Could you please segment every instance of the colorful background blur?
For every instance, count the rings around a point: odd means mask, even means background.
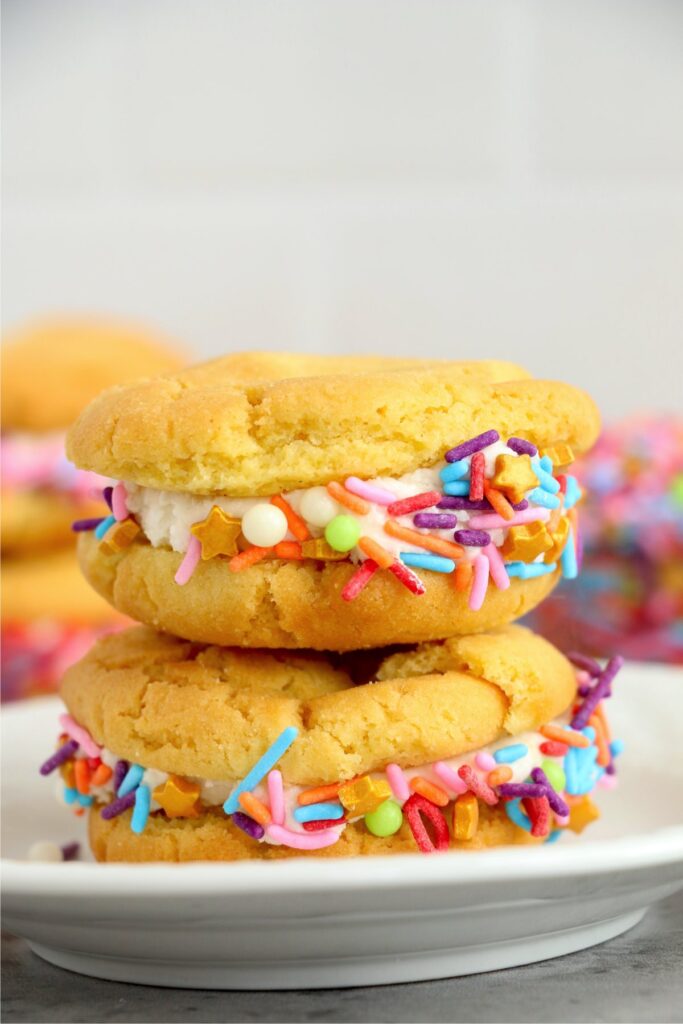
[[[192,359],[248,347],[330,352],[380,352],[464,358],[499,357],[524,362],[536,375],[561,378],[589,389],[603,410],[609,433],[581,470],[588,489],[584,574],[540,608],[535,624],[561,643],[607,653],[627,639],[629,656],[683,662],[683,484],[682,401],[683,277],[683,5],[673,0],[581,0],[568,4],[529,0],[265,0],[116,0],[4,0],[2,5],[3,121],[3,329],[55,312],[115,315],[180,341]]]

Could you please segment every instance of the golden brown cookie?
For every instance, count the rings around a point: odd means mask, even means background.
[[[521,627],[507,627],[491,633],[423,645],[384,657],[380,652],[364,668],[366,683],[354,684],[355,660],[308,653],[249,651],[193,644],[140,627],[102,639],[63,679],[62,696],[72,717],[90,732],[96,742],[122,758],[165,772],[211,780],[241,779],[284,729],[295,726],[300,734],[278,764],[288,783],[298,785],[329,783],[379,769],[393,761],[406,768],[466,753],[505,737],[536,729],[565,710],[575,694],[575,673],[568,661],[546,641]]]
[[[62,549],[52,553],[45,553],[29,558],[4,558],[2,564],[2,618],[4,622],[19,623],[29,623],[39,620],[46,620],[85,625],[95,625],[125,622],[125,618],[117,612],[88,586],[79,570],[74,551]]]
[[[356,570],[350,563],[264,561],[239,574],[230,572],[224,558],[199,563],[190,582],[181,588],[173,581],[182,559],[178,553],[139,541],[119,553],[105,553],[92,533],[79,537],[79,557],[83,573],[98,593],[125,615],[159,629],[202,642],[230,646],[300,648],[342,651],[399,643],[411,643],[486,630],[516,620],[543,600],[558,582],[559,571],[529,580],[513,579],[507,591],[491,587],[481,610],[470,609],[467,592],[456,592],[452,576],[426,572],[422,577],[426,592],[417,598],[388,573],[379,573],[354,602],[346,603],[340,594]]]

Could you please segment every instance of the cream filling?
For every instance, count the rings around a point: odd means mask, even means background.
[[[170,547],[181,554],[187,550],[192,525],[205,519],[215,504],[228,515],[241,519],[249,509],[268,500],[264,497],[252,498],[232,498],[219,495],[203,496],[159,490],[126,483],[128,508],[135,516],[149,542],[155,547]],[[456,517],[458,526],[442,530],[434,529],[419,530],[412,521],[414,513],[405,516],[389,517],[385,506],[372,503],[367,516],[353,514],[361,526],[361,535],[375,541],[396,557],[401,552],[424,552],[420,547],[389,536],[384,529],[385,522],[392,518],[398,523],[428,535],[452,541],[454,529],[466,529],[471,518],[483,513],[469,510],[427,509],[430,513],[442,511]],[[442,461],[432,467],[417,470],[397,478],[381,477],[366,481],[395,495],[396,500],[408,498],[424,492],[443,489],[440,471],[449,464]],[[497,457],[502,454],[515,454],[505,443],[498,441],[484,449],[486,477],[493,476]],[[285,499],[299,515],[306,488],[284,493]],[[504,541],[505,529],[494,529],[489,531],[494,546],[500,547]],[[355,547],[349,554],[352,561],[359,561],[366,557]],[[325,531],[308,523],[312,538],[321,537]],[[473,555],[479,554],[480,548],[465,548]],[[339,512],[348,512],[340,504]],[[286,540],[296,539],[288,533]],[[528,507],[536,507],[532,501]]]
[[[519,784],[527,779],[533,768],[540,766],[544,760],[550,760],[562,766],[564,757],[551,757],[539,749],[548,739],[537,731],[531,731],[512,737],[506,737],[479,749],[438,762],[446,765],[455,772],[463,765],[469,764],[481,778],[485,780],[491,768],[480,769],[475,760],[481,754],[493,756],[501,748],[523,744],[527,749],[526,753],[517,760],[506,765],[512,772],[512,777],[506,782]],[[221,807],[231,794],[237,783],[229,780],[209,780],[188,776],[188,781],[200,785],[200,799],[208,807]],[[307,833],[294,817],[294,810],[299,806],[298,798],[301,793],[314,787],[284,784],[285,808],[285,826],[294,832]],[[407,782],[420,775],[447,792],[453,800],[453,793],[435,771],[433,762],[425,765],[402,769]],[[150,788],[151,794],[170,777],[168,773],[148,767],[141,782]],[[92,788],[91,793],[102,802],[109,802],[114,796],[111,779],[106,785]],[[266,779],[251,791],[268,806],[269,802]],[[104,749],[100,755],[103,762],[113,768],[120,757]],[[568,729],[571,715],[567,712],[550,723]],[[386,779],[385,772],[367,772],[374,779]],[[160,810],[160,804],[152,797],[150,811]],[[329,825],[341,834],[346,824]],[[262,841],[272,842],[267,833]],[[359,820],[359,818],[349,817],[349,821]],[[501,762],[494,767],[505,767]],[[403,802],[392,796],[399,803]]]

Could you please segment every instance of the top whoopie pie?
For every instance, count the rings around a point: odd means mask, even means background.
[[[596,440],[599,413],[588,396],[567,384],[535,380],[517,365],[500,362],[448,362],[250,353],[228,356],[191,369],[107,391],[86,408],[68,435],[68,455],[77,465],[116,479],[111,516],[81,540],[81,558],[87,577],[121,612],[190,640],[240,646],[307,647],[338,650],[435,639],[492,628],[521,615],[547,594],[563,570],[569,577],[577,572],[575,506],[581,492],[565,468]]]

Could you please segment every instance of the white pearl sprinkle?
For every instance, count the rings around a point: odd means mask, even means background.
[[[272,547],[285,539],[288,531],[287,520],[283,512],[277,506],[267,503],[259,503],[246,512],[241,522],[242,532],[249,543],[261,547]]]
[[[44,840],[38,841],[32,844],[29,849],[27,855],[28,860],[39,862],[61,862],[63,858],[61,849],[57,844],[51,841]]]
[[[306,522],[314,526],[324,528],[340,513],[340,507],[324,487],[314,487],[304,493],[300,503],[300,513]]]

